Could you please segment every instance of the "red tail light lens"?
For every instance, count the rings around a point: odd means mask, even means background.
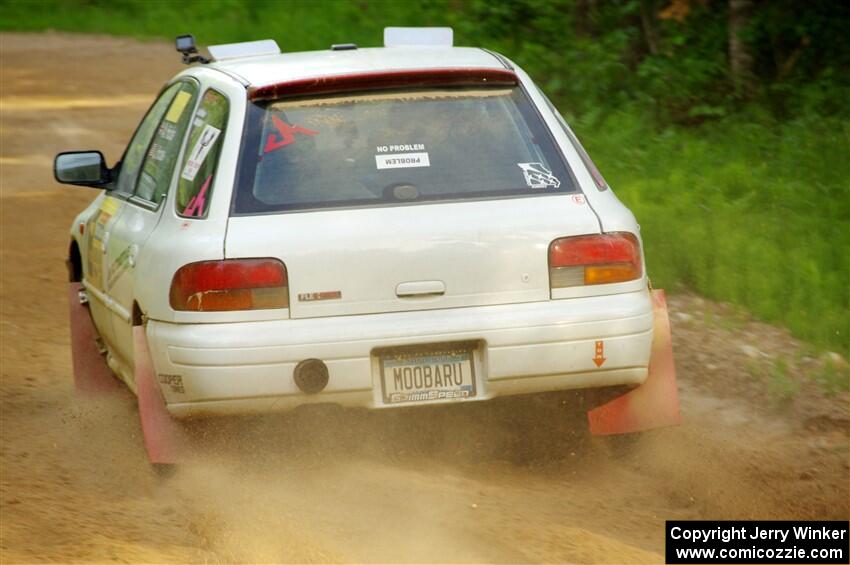
[[[562,238],[551,242],[549,249],[550,288],[554,288],[622,282],[638,279],[643,275],[639,242],[634,234],[623,232],[608,234]]]
[[[193,263],[181,267],[174,275],[170,291],[170,303],[172,308],[181,311],[221,311],[288,308],[288,279],[284,264],[277,259],[231,259],[233,260],[209,261]]]

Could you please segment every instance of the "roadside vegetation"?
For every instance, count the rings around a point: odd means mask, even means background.
[[[202,45],[274,37],[285,51],[326,48],[332,43],[355,42],[362,46],[380,45],[384,25],[449,25],[455,28],[457,45],[482,45],[506,54],[528,70],[565,115],[620,198],[632,208],[641,224],[654,286],[692,289],[710,298],[741,306],[762,320],[787,326],[798,337],[847,356],[850,351],[850,107],[850,34],[850,4],[830,1],[759,0],[550,0],[394,2],[363,0],[344,2],[272,2],[261,0],[186,0],[179,2],[132,2],[125,0],[8,1],[0,14],[0,29],[33,31],[51,29],[169,39],[186,32],[194,33]]]

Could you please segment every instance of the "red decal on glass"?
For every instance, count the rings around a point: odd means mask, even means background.
[[[272,120],[280,135],[280,139],[276,139],[274,134],[269,134],[263,153],[267,153],[295,142],[295,133],[301,133],[307,135],[316,136],[319,132],[298,126],[292,126],[284,122],[275,116],[272,116]]]
[[[203,214],[205,206],[206,194],[212,178],[212,175],[207,177],[200,190],[189,202],[183,212],[183,216],[194,216],[199,217]]]

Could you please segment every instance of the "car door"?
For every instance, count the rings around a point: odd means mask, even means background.
[[[84,274],[83,283],[89,296],[89,308],[92,319],[102,340],[111,347],[114,342],[112,323],[111,302],[105,293],[106,283],[105,267],[106,257],[106,246],[108,242],[110,231],[116,218],[124,204],[123,200],[107,191],[99,200],[98,206],[89,217],[83,230],[83,242],[85,263],[83,269]]]
[[[177,82],[167,89],[161,98],[163,102],[152,117],[150,133],[146,135],[147,142],[130,149],[144,148],[137,166],[133,160],[135,170],[128,172],[126,188],[133,186],[120,215],[114,223],[106,246],[105,285],[108,296],[115,306],[112,320],[115,348],[125,369],[129,370],[132,366],[133,343],[132,338],[134,287],[133,271],[140,251],[161,218],[167,194],[174,178],[174,171],[196,101],[199,86],[192,78]]]
[[[123,155],[114,188],[103,195],[97,208],[87,221],[85,228],[85,248],[84,283],[90,296],[90,311],[101,338],[108,344],[113,353],[116,349],[113,319],[120,314],[120,309],[111,299],[108,292],[108,273],[110,262],[108,251],[112,232],[124,208],[126,200],[132,195],[145,152],[152,139],[156,127],[179,87],[170,87],[163,91],[148,111],[136,130]]]

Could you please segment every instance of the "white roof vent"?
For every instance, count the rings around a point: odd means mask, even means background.
[[[281,53],[280,48],[273,39],[227,44],[209,46],[208,50],[214,60],[220,61],[239,58],[269,55],[276,55]]]
[[[442,47],[449,47],[453,46],[453,29],[449,27],[386,27],[384,30],[384,47],[419,46]]]

